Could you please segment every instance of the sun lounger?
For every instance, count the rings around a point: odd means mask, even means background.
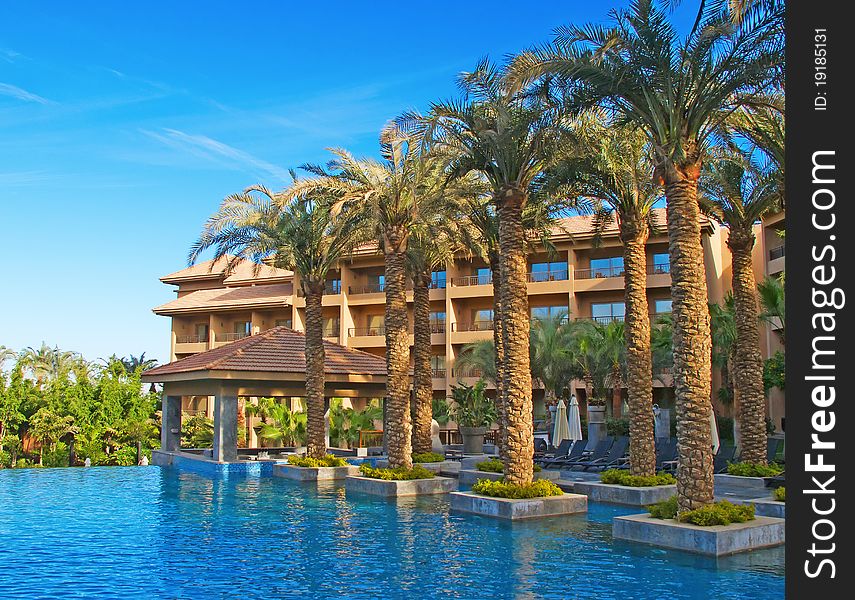
[[[573,467],[596,460],[600,460],[608,455],[610,449],[616,440],[612,437],[608,437],[596,444],[594,450],[588,455],[574,461],[570,461],[562,462],[561,467]]]
[[[536,462],[546,468],[557,466],[559,467],[569,462],[573,462],[581,459],[587,444],[585,440],[577,440],[571,447],[569,451],[566,455],[541,460]]]
[[[733,445],[727,444],[722,444],[714,457],[714,462],[713,469],[715,474],[723,473],[727,471],[728,464],[734,461],[736,454],[736,449]]]
[[[576,465],[581,467],[586,471],[590,469],[601,470],[616,466],[624,462],[628,447],[629,441],[627,437],[621,436],[616,439],[606,455],[600,458],[594,458]]]

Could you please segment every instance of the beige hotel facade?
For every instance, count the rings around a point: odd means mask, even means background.
[[[175,287],[176,298],[153,309],[156,314],[172,318],[169,354],[171,362],[281,325],[304,331],[305,304],[296,275],[290,271],[243,262],[226,275],[226,261],[204,262],[162,277],[161,282]],[[551,233],[553,252],[532,250],[528,258],[528,296],[532,316],[568,313],[571,319],[618,320],[624,318],[622,248],[614,225],[595,243],[590,216],[576,216],[562,219]],[[435,396],[445,397],[457,381],[473,384],[479,374],[455,368],[455,360],[467,343],[492,337],[493,290],[489,265],[481,259],[460,256],[432,275],[431,302],[433,386]],[[385,350],[384,329],[383,257],[374,249],[366,249],[341,261],[337,269],[329,274],[323,305],[326,338],[341,345],[382,356]],[[654,221],[660,224],[647,243],[647,291],[651,319],[670,310],[670,272],[664,209],[657,209]],[[701,228],[709,301],[720,302],[731,289],[731,260],[726,244],[727,230],[705,219]],[[784,213],[776,213],[756,226],[757,241],[754,254],[756,279],[784,271]],[[664,408],[674,405],[668,374],[658,376],[654,383],[654,401]],[[784,414],[783,393],[776,389],[770,393],[767,412],[780,431]],[[772,327],[761,327],[762,352],[765,358],[781,348]],[[184,398],[184,409],[193,412],[211,412],[206,397]],[[720,415],[731,415],[732,407],[717,402],[718,373],[714,373],[713,397]],[[543,413],[542,392],[535,381],[535,414]],[[575,392],[580,400],[585,398],[585,387],[580,381]]]

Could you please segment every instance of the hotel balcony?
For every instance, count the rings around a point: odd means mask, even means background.
[[[451,342],[457,344],[468,343],[486,339],[491,339],[493,333],[494,325],[492,320],[477,320],[468,323],[462,322],[452,324]]]
[[[540,271],[527,273],[527,287],[529,295],[556,293],[556,292],[569,293],[572,288],[568,270],[563,270],[559,271]]]
[[[785,270],[785,245],[780,246],[769,250],[768,254],[767,275],[777,275]]]
[[[250,333],[242,332],[229,332],[225,333],[214,333],[214,348],[242,339],[251,335]]]
[[[581,269],[574,270],[574,292],[599,291],[615,291],[624,289],[624,269],[620,267],[613,267],[609,268]],[[649,264],[646,268],[647,278],[646,287],[650,288],[661,287],[671,287],[670,264]]]
[[[207,336],[189,335],[178,335],[175,339],[175,354],[194,354],[208,350],[209,341]]]
[[[368,347],[379,348],[385,347],[385,327],[382,325],[376,327],[348,328],[348,337],[346,345],[349,347],[360,348],[364,348]],[[409,342],[411,346],[413,342],[413,335],[411,330],[409,336]]]
[[[475,275],[470,276],[455,277],[451,279],[451,286],[448,291],[450,297],[456,298],[479,297],[492,295],[492,275],[487,275],[481,276]]]

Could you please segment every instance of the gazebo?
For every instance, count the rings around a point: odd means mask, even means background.
[[[220,463],[237,461],[238,397],[305,397],[306,362],[305,357],[305,337],[303,333],[280,326],[198,354],[146,371],[142,378],[145,383],[163,383],[161,450],[168,452],[180,452],[182,396],[203,395],[214,397],[214,430],[212,459]],[[376,398],[385,396],[386,364],[383,358],[324,340],[325,360],[325,398]]]

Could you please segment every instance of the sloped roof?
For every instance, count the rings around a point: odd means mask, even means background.
[[[293,287],[291,283],[278,284],[197,290],[184,295],[153,309],[154,313],[161,315],[170,315],[208,311],[225,310],[237,308],[276,308],[289,306],[289,300],[293,293]]]
[[[305,337],[302,333],[280,326],[208,351],[193,355],[146,371],[143,376],[145,382],[160,382],[159,376],[205,371],[244,371],[306,374],[305,347]],[[365,352],[348,348],[324,339],[325,361],[325,373],[341,375],[386,375],[386,359]]]
[[[238,284],[242,282],[252,282],[264,280],[286,280],[293,277],[293,271],[273,267],[265,264],[257,265],[250,260],[240,259],[235,260],[234,256],[228,255],[216,260],[210,260],[198,263],[160,278],[162,282],[176,284],[183,282],[223,278],[230,261],[235,261],[232,270],[224,280],[225,284]]]
[[[551,232],[551,237],[559,237],[566,236],[585,239],[594,235],[593,215],[575,215],[558,219]],[[652,221],[663,235],[667,229],[667,212],[665,208],[654,208],[651,212]],[[615,236],[619,234],[617,220],[613,218],[602,231],[602,236]],[[711,221],[705,215],[701,215],[700,220],[702,229],[707,229],[711,227]]]

